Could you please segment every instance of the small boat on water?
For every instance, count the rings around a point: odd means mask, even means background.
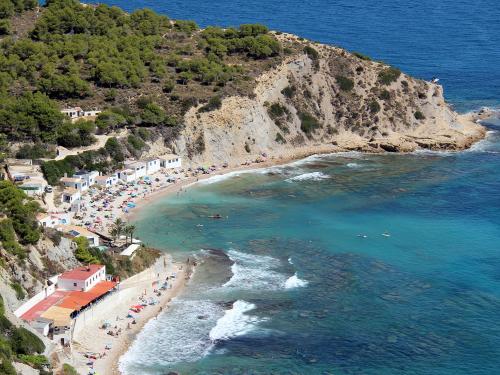
[[[220,219],[223,217],[219,214],[216,214],[208,216],[209,218],[216,219]]]

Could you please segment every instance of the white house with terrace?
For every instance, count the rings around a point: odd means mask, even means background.
[[[178,155],[172,154],[166,154],[160,157],[160,164],[162,168],[171,169],[181,168],[181,159]]]
[[[138,161],[133,161],[135,162],[131,162],[125,163],[125,168],[128,169],[133,170],[135,174],[135,180],[139,179],[146,176],[147,174],[147,166],[146,162]]]
[[[96,184],[103,187],[109,187],[115,185],[118,181],[118,176],[116,173],[112,175],[104,175],[96,177],[95,180]]]
[[[79,267],[61,274],[58,278],[57,285],[58,289],[73,291],[81,291],[85,292],[93,288],[98,283],[106,280],[106,270],[104,265],[99,265],[91,264],[91,265]]]
[[[96,183],[96,179],[99,175],[99,172],[95,171],[89,171],[91,172],[83,171],[77,171],[73,176],[73,177],[82,179],[83,180],[87,182],[87,186],[90,187]]]
[[[70,107],[72,108],[68,108],[61,110],[61,112],[70,118],[72,122],[74,122],[80,119],[87,119],[92,120],[96,118],[101,112],[100,110],[96,110],[96,109],[85,111],[80,107]]]
[[[67,188],[71,188],[81,192],[88,190],[89,186],[86,180],[78,177],[64,177],[60,179],[60,182]]]
[[[148,158],[143,161],[146,163],[146,168],[148,176],[149,175],[156,173],[161,169],[161,160],[158,158]]]

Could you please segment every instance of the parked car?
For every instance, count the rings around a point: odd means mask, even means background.
[[[45,192],[48,193],[52,193],[53,189],[51,185],[47,185],[45,188]]]

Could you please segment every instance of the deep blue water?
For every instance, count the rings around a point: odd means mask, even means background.
[[[362,52],[396,66],[407,72],[420,78],[427,79],[436,76],[440,78],[445,90],[445,97],[462,112],[482,106],[498,106],[500,102],[500,6],[499,0],[422,0],[418,1],[400,0],[280,0],[159,0],[106,0],[105,3],[117,5],[129,11],[139,8],[148,7],[176,19],[193,19],[203,26],[211,25],[232,26],[244,23],[260,22],[274,29],[294,33],[310,39],[341,46],[347,49]]]

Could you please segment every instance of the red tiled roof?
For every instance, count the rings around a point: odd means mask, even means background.
[[[86,292],[80,291],[73,291],[64,297],[61,302],[56,305],[60,307],[76,310],[79,310],[91,302],[98,298],[112,289],[116,286],[115,282],[102,281],[96,284],[93,288]]]
[[[97,272],[102,268],[105,266],[101,265],[91,264],[92,265],[79,267],[69,271],[63,273],[59,278],[59,279],[82,280],[86,280]]]
[[[21,319],[28,321],[34,320],[40,316],[48,309],[62,300],[65,296],[69,294],[69,291],[65,291],[57,290],[52,294],[48,297],[41,301],[35,305],[29,310],[21,316]]]

